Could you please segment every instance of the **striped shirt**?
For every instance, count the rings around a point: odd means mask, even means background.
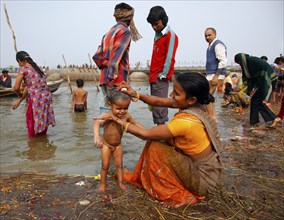
[[[118,85],[121,81],[126,81],[127,83],[130,70],[129,61],[129,53],[131,37],[130,31],[127,25],[123,22],[119,22],[111,28],[106,34],[103,38],[103,43],[102,41],[103,49],[103,53],[108,61],[107,67],[101,70],[100,85],[106,84],[108,86]]]

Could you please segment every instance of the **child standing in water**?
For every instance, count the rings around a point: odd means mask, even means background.
[[[78,79],[76,82],[78,89],[74,90],[72,94],[72,99],[70,112],[74,111],[73,110],[76,112],[84,112],[86,109],[87,111],[87,99],[88,93],[87,91],[83,89],[84,83],[85,82],[81,79]]]
[[[100,186],[98,190],[101,194],[106,192],[106,181],[108,170],[110,166],[110,160],[111,156],[113,156],[116,173],[118,180],[118,185],[122,190],[126,190],[127,188],[123,183],[123,159],[122,154],[123,154],[121,142],[123,131],[127,132],[128,127],[129,123],[134,124],[142,126],[134,120],[128,112],[128,109],[131,101],[131,97],[123,92],[117,91],[116,86],[108,92],[107,96],[107,100],[110,108],[110,112],[105,112],[98,116],[93,118],[94,120],[93,126],[94,134],[94,143],[96,147],[101,148],[102,165],[101,170],[101,181]],[[125,122],[123,126],[118,125],[115,121],[112,120],[113,115]],[[102,137],[100,134],[100,129],[101,125],[104,129]]]

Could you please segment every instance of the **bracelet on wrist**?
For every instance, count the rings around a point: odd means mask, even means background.
[[[139,101],[140,95],[139,93],[135,91],[136,95],[136,97],[131,97],[131,101],[135,102]]]
[[[123,125],[123,130],[127,133],[128,128],[130,124],[130,122],[125,122]]]

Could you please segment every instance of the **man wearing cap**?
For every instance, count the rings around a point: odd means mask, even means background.
[[[8,70],[4,70],[3,69],[2,74],[0,77],[0,86],[7,88],[11,88],[12,86],[11,87],[12,81],[10,75],[8,75]]]
[[[115,6],[114,12],[113,16],[115,17],[117,23],[104,35],[102,41],[102,45],[103,55],[105,59],[104,63],[107,64],[105,68],[101,69],[100,81],[100,85],[105,96],[108,89],[114,86],[118,86],[122,81],[128,82],[128,78],[130,70],[129,59],[129,52],[131,39],[135,41],[139,40],[141,37],[135,26],[133,18],[134,14],[134,9],[129,5],[125,3],[120,3]]]

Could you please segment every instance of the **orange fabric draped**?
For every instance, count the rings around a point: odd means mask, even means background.
[[[160,142],[148,141],[145,146],[139,160],[134,172],[124,171],[124,179],[125,181],[143,188],[153,197],[161,201],[167,200],[171,200],[181,202],[188,198],[192,197],[191,205],[197,202],[197,197],[185,188],[184,186],[176,176],[176,174],[167,165],[171,157],[173,157],[173,154],[177,153],[174,148],[166,145]]]

